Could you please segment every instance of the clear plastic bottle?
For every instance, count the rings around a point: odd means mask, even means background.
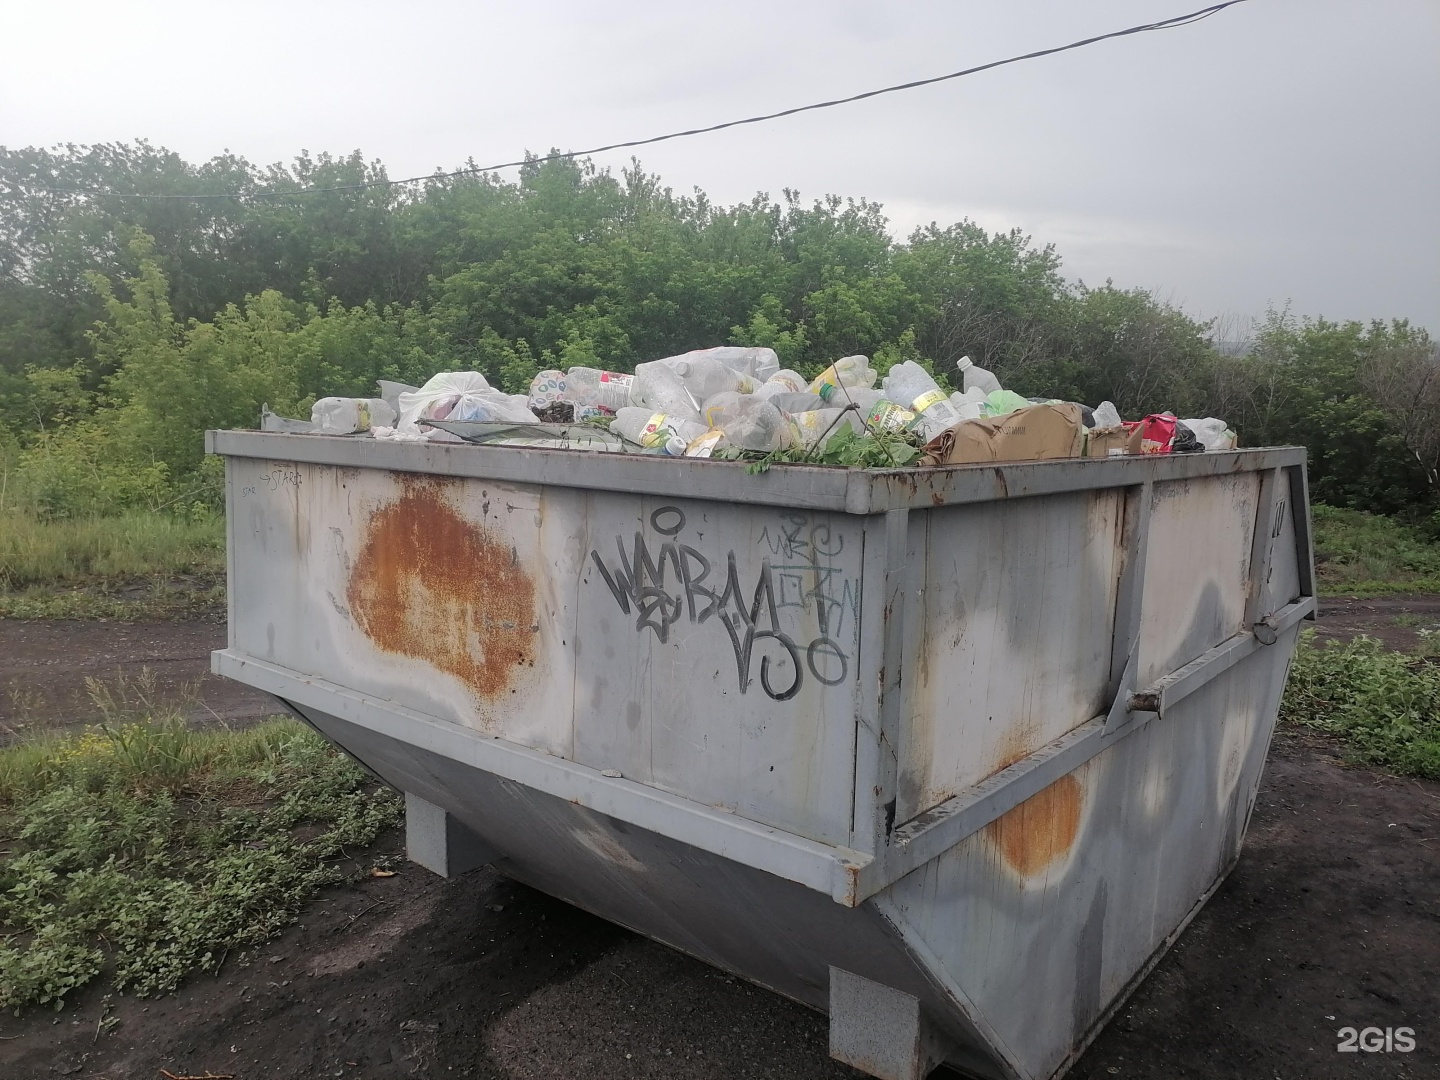
[[[797,414],[812,411],[826,407],[826,402],[818,396],[807,391],[799,393],[778,393],[763,398],[757,394],[757,398],[768,401],[783,413]],[[834,407],[842,407],[843,402],[833,401],[829,404]]]
[[[824,408],[785,416],[788,427],[787,445],[802,446],[807,452],[823,448],[837,432],[847,427],[858,433],[863,429],[860,417],[854,410],[847,411],[839,408]]]
[[[724,346],[692,351],[659,361],[663,363],[673,363],[677,361],[703,359],[714,360],[753,381],[757,386],[764,383],[780,370],[778,355],[772,349],[765,347]]]
[[[981,389],[986,395],[1002,389],[999,379],[988,370],[976,366],[967,354],[958,360],[958,366],[962,375],[964,390],[968,392],[972,387]]]
[[[797,372],[789,369],[781,369],[773,374],[759,387],[755,391],[756,395],[766,399],[776,394],[809,392],[809,381]]]
[[[960,420],[978,419],[982,417],[986,395],[977,388],[973,388],[968,391],[953,391],[950,396],[950,402],[956,410]]]
[[[908,360],[891,368],[884,381],[883,390],[890,400],[916,413],[914,427],[927,442],[960,420],[959,413],[929,373],[916,362]]]
[[[396,411],[382,399],[328,397],[317,400],[312,407],[311,422],[324,434],[349,434],[368,431],[375,426],[394,426],[397,416]]]
[[[637,364],[635,377],[630,392],[632,405],[675,415],[681,415],[699,421],[699,404],[691,399],[678,375],[668,366],[661,362]]]
[[[860,354],[841,358],[824,371],[810,383],[810,391],[819,395],[828,402],[841,386],[851,388],[856,387],[870,388],[874,386],[878,375],[870,366],[868,357]]]
[[[681,380],[687,391],[697,403],[702,403],[717,394],[729,391],[752,393],[760,384],[754,378],[739,371],[713,356],[700,353],[669,362],[672,369]]]
[[[656,412],[640,407],[621,407],[611,423],[611,430],[628,441],[650,449],[659,449],[673,456],[682,456],[690,443],[706,433],[706,427],[697,421]]]
[[[729,445],[768,453],[783,446],[788,434],[785,418],[772,404],[752,394],[727,391],[714,396],[705,403],[704,420],[709,427],[724,430]]]
[[[631,394],[634,377],[626,374],[579,366],[569,368],[565,378],[565,389],[563,399],[582,406],[598,406],[614,412],[631,404]]]

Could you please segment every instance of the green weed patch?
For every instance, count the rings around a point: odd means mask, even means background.
[[[1378,766],[1400,774],[1440,779],[1440,666],[1432,658],[1391,651],[1375,639],[1363,636],[1346,643],[1331,641],[1316,645],[1311,630],[1300,640],[1282,701],[1281,718],[1342,737],[1354,762]]]
[[[1360,511],[1315,504],[1312,511],[1319,591],[1322,595],[1355,596],[1440,592],[1440,545],[1430,541],[1417,529],[1392,518]]]
[[[109,724],[74,735],[0,748],[0,954],[0,1007],[61,1006],[72,991],[100,977],[118,989],[144,996],[171,991],[191,971],[216,969],[228,953],[263,942],[289,925],[318,890],[343,878],[336,862],[364,847],[401,819],[401,802],[316,734],[294,721],[276,719],[242,732],[196,732],[169,718],[158,722]]]

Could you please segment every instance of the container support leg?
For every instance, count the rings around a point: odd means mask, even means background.
[[[949,1044],[926,1018],[917,997],[832,966],[830,970],[829,1010],[829,1056],[881,1080],[925,1080],[931,1070],[944,1060]]]
[[[445,878],[452,878],[494,860],[494,854],[487,844],[445,810],[407,791],[406,796],[406,847],[409,860]]]

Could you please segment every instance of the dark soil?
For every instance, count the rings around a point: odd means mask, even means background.
[[[1404,651],[1414,651],[1421,643],[1421,630],[1440,631],[1440,596],[1399,596],[1364,599],[1322,597],[1319,602],[1318,636],[1348,640],[1363,634],[1376,638],[1391,648]]]
[[[447,883],[407,864],[398,876],[331,891],[290,931],[252,956],[228,958],[218,975],[193,978],[176,995],[148,1002],[120,996],[111,1003],[118,1025],[96,1035],[104,1004],[100,988],[85,991],[67,1010],[0,1019],[0,1075],[12,1080],[75,1076],[121,1080],[164,1075],[305,1078],[483,1077],[516,1080],[803,1078],[859,1077],[827,1058],[825,1018],[483,870]],[[1440,1073],[1440,786],[1340,766],[1326,741],[1286,730],[1277,737],[1245,851],[1236,870],[1071,1073],[1074,1078],[1267,1078],[1429,1077]],[[1413,1052],[1338,1054],[1336,1032],[1345,1027],[1413,1027],[1417,1046]]]
[[[280,711],[271,697],[245,686],[210,674],[210,651],[226,646],[226,628],[222,621],[175,621],[132,623],[88,621],[28,621],[0,619],[0,739],[81,725],[101,719],[87,692],[87,676],[116,689],[121,675],[133,684],[147,667],[154,676],[155,695],[160,705],[176,704],[189,721],[201,725],[223,721],[252,721]]]

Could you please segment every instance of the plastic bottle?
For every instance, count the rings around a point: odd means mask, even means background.
[[[754,396],[773,405],[783,413],[797,414],[824,408],[827,403],[817,395],[805,391],[800,393],[781,393],[763,397],[758,394]],[[834,407],[843,407],[844,402],[836,400],[829,404]]]
[[[868,430],[894,434],[905,430],[914,424],[917,418],[915,413],[884,397],[880,397],[866,413],[864,423]]]
[[[631,404],[631,393],[634,377],[630,375],[579,366],[569,368],[565,378],[565,390],[563,398],[577,405],[599,406],[614,412]]]
[[[987,395],[1003,388],[995,375],[989,371],[975,365],[968,355],[961,357],[958,363],[963,379],[964,390],[968,392],[972,387],[978,388]]]
[[[772,404],[751,394],[728,391],[714,396],[705,403],[704,420],[709,427],[724,430],[728,444],[741,448],[768,453],[781,447],[789,433],[784,417]]]
[[[656,412],[640,407],[621,407],[611,423],[611,430],[628,441],[650,449],[659,449],[673,456],[682,456],[687,446],[695,439],[706,434],[707,428],[697,421]]]
[[[548,407],[561,400],[566,400],[567,383],[565,374],[557,370],[546,370],[540,372],[533,378],[528,391],[528,407],[537,412]]]
[[[668,362],[689,393],[697,403],[702,403],[717,394],[729,391],[752,393],[761,384],[751,376],[737,370],[713,356],[701,353]]]
[[[968,393],[959,391],[952,392],[950,396],[950,403],[955,409],[960,420],[980,419],[983,413],[984,396],[977,388]]]
[[[753,381],[711,357],[698,355],[692,359],[678,357],[637,365],[631,403],[675,414],[698,416],[704,402],[717,394],[755,388]]]
[[[883,389],[890,400],[916,413],[914,427],[927,442],[960,420],[959,413],[951,403],[947,394],[940,390],[932,376],[916,362],[908,360],[891,368],[884,381]]]
[[[809,381],[797,372],[789,369],[781,369],[773,374],[759,387],[754,391],[759,397],[768,398],[776,394],[787,393],[800,393],[809,392]]]
[[[810,385],[810,391],[819,395],[828,402],[840,387],[860,387],[869,388],[874,386],[878,375],[869,365],[869,358],[863,355],[855,355],[842,358],[823,371]]]
[[[328,397],[317,400],[312,407],[311,421],[322,434],[348,434],[368,431],[374,426],[394,426],[398,413],[382,399]]]
[[[724,346],[692,351],[658,361],[662,363],[672,363],[683,360],[690,361],[698,359],[714,360],[753,381],[757,386],[764,383],[780,370],[778,355],[770,348],[756,347]]]
[[[838,408],[823,408],[801,413],[787,415],[788,432],[787,444],[800,446],[807,450],[822,449],[837,432],[847,427],[856,432],[863,430],[859,415],[853,410],[848,411]]]
[[[1122,423],[1122,419],[1113,402],[1106,400],[1096,407],[1093,414],[1096,428],[1106,428],[1117,427]]]

